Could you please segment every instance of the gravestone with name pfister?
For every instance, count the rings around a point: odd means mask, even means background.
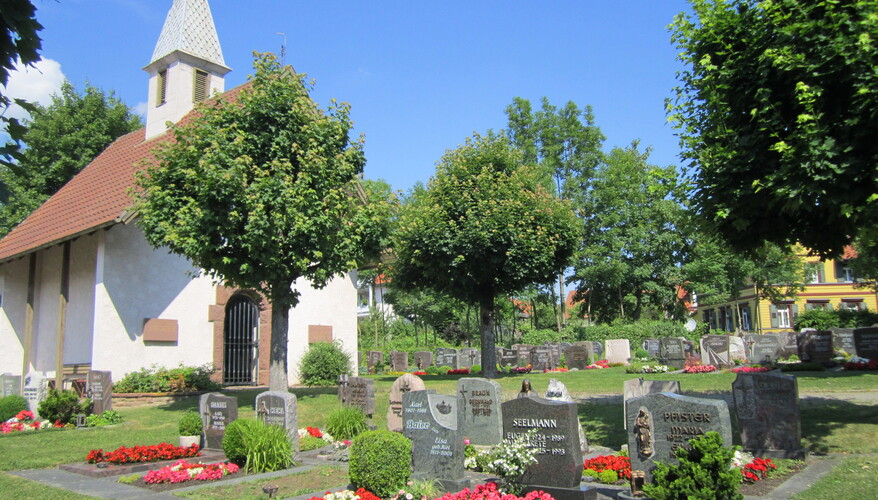
[[[104,412],[112,409],[112,379],[111,372],[107,371],[102,371],[90,370],[87,375],[87,384],[86,395],[93,401],[92,413],[99,415]]]
[[[655,463],[659,461],[670,464],[678,464],[675,452],[677,448],[690,448],[688,441],[711,431],[718,432],[722,438],[724,446],[732,446],[731,421],[726,401],[691,397],[668,393],[657,393],[630,399],[626,402],[627,424],[629,455],[632,471],[643,471],[645,475],[645,482],[651,482]]]
[[[619,363],[628,364],[631,358],[630,343],[628,339],[610,339],[605,342],[606,359],[610,364]]]
[[[0,387],[3,397],[10,395],[21,395],[21,376],[17,375],[13,375],[10,373],[4,373],[0,378],[2,381],[2,387]]]
[[[832,333],[829,331],[811,331],[803,333],[800,341],[801,357],[802,360],[816,363],[827,363],[831,361],[833,356]]]
[[[430,351],[418,351],[413,354],[415,367],[419,370],[425,370],[429,367],[433,365],[433,353]]]
[[[359,408],[367,417],[371,418],[375,410],[375,389],[374,380],[366,377],[349,377],[346,385],[344,398],[342,404]]]
[[[778,353],[778,359],[784,359],[794,355],[801,359],[802,355],[800,346],[800,342],[802,335],[800,332],[781,332],[778,334],[781,344]]]
[[[441,367],[448,367],[452,369],[460,368],[458,367],[459,358],[457,349],[449,348],[436,348],[436,366]]]
[[[412,391],[422,391],[426,389],[423,380],[412,374],[408,373],[401,376],[395,380],[391,387],[389,395],[389,405],[386,420],[386,425],[388,430],[398,432],[403,432],[403,398],[404,394]]]
[[[657,339],[645,339],[642,343],[642,348],[647,351],[650,358],[652,359],[656,359],[659,357],[660,349],[660,341]]]
[[[685,365],[686,357],[685,346],[682,339],[673,337],[663,337],[659,339],[660,346],[659,359],[660,363],[676,369],[682,369]]]
[[[35,417],[39,417],[38,412],[38,407],[41,402],[46,399],[48,392],[48,381],[41,373],[32,371],[25,375],[22,396],[27,400],[29,409],[33,413]]]
[[[199,409],[203,422],[203,436],[204,448],[209,449],[222,449],[222,442],[225,432],[226,427],[233,421],[237,419],[238,412],[237,403],[237,398],[226,396],[220,393],[213,392],[201,396],[199,402]]]
[[[505,368],[507,366],[515,367],[518,366],[518,351],[513,349],[499,348],[498,353],[497,359],[500,366]]]
[[[289,439],[293,445],[293,450],[298,451],[297,397],[293,394],[288,392],[274,391],[267,391],[256,395],[255,404],[256,418],[262,420],[265,424],[280,426],[285,428]]]
[[[381,367],[384,363],[384,355],[382,351],[368,351],[366,357],[367,367],[370,369],[377,367]]]
[[[480,365],[481,361],[481,352],[479,349],[469,348],[461,348],[458,352],[458,368],[470,368],[475,365]]]
[[[586,343],[575,343],[566,349],[565,357],[568,369],[586,369],[588,365],[593,362],[593,348],[590,342]]]
[[[390,356],[391,358],[391,367],[392,371],[399,372],[403,372],[408,370],[408,352],[400,351],[392,351]]]
[[[858,328],[854,330],[854,340],[857,356],[873,360],[878,359],[878,328]]]
[[[504,439],[514,439],[532,430],[537,432],[527,445],[538,450],[536,463],[530,465],[520,481],[526,486],[524,491],[543,490],[557,500],[578,499],[588,500],[596,498],[596,491],[586,486],[580,486],[583,460],[579,440],[578,430],[579,424],[576,403],[549,400],[538,397],[524,397],[502,402]]]
[[[748,335],[744,336],[744,341],[747,348],[747,357],[750,362],[755,363],[772,363],[777,360],[779,349],[780,351],[780,337],[776,334],[762,334],[758,335]]]
[[[458,426],[461,436],[470,440],[472,445],[495,445],[500,443],[502,439],[501,387],[496,381],[480,378],[462,378],[457,381],[458,407]]]
[[[575,402],[571,396],[564,383],[556,379],[552,378],[549,381],[545,395],[545,399],[572,403]],[[580,423],[579,428],[579,438],[581,450],[583,455],[588,454],[590,450],[587,438]]]
[[[829,330],[832,332],[832,339],[833,349],[842,350],[848,354],[853,355],[857,355],[854,339],[854,329],[848,328],[833,328]]]
[[[758,457],[804,460],[809,452],[801,447],[801,430],[797,384],[797,380],[794,376],[772,373],[738,373],[732,385],[736,414],[744,451],[749,452]]]
[[[458,432],[457,420],[459,403],[457,397],[438,394],[431,390],[420,390],[403,393],[403,434],[412,441],[412,477],[416,479],[437,479],[445,491],[457,491],[467,487],[469,482],[464,477],[464,452],[463,439]]]
[[[729,349],[730,348],[729,335],[704,335],[700,341],[702,357],[702,362],[716,367],[722,369],[729,368],[733,365]]]
[[[650,380],[645,380],[641,377],[634,379],[630,379],[623,382],[623,428],[627,428],[627,406],[625,403],[630,399],[650,394],[665,392],[681,394],[680,381]]]

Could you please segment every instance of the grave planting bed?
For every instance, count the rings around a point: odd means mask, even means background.
[[[67,464],[62,464],[57,467],[62,470],[96,478],[114,476],[126,475],[160,469],[163,467],[172,465],[180,459],[151,462],[143,462],[124,464],[107,464],[107,467],[98,467],[98,464],[93,464],[82,462]],[[186,459],[187,461],[194,462],[213,463],[227,460],[224,453],[218,450],[201,450],[199,456]]]

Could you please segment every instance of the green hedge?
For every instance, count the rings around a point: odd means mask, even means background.
[[[181,392],[200,391],[206,390],[211,391],[218,390],[222,387],[209,379],[214,370],[211,364],[199,366],[180,366],[176,368],[167,368],[153,365],[149,368],[144,368],[138,371],[129,373],[120,380],[114,383],[113,393]]]

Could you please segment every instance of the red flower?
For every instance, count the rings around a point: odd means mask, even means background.
[[[359,488],[355,493],[361,500],[381,500],[379,497],[368,491],[363,488]]]
[[[322,438],[323,436],[322,432],[317,428],[311,427],[306,427],[306,430],[310,436],[312,436],[316,438]]]

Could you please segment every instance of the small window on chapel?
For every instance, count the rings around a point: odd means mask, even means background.
[[[160,106],[166,103],[167,91],[167,70],[163,70],[158,72],[157,84],[157,93],[156,106]]]
[[[202,102],[207,98],[209,91],[209,74],[204,71],[196,69],[194,74],[193,91],[193,102]]]

